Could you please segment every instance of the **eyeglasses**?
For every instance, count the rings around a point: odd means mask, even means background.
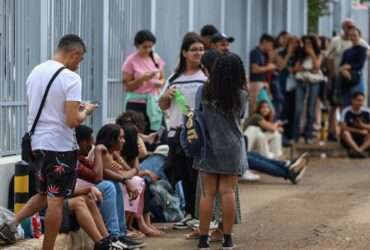
[[[204,48],[191,48],[193,49],[189,49],[188,51],[193,52],[204,52]]]

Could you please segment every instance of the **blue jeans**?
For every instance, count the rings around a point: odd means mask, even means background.
[[[342,90],[342,94],[341,109],[343,109],[351,105],[351,103],[352,95],[356,92],[360,92],[365,93],[365,85],[364,80],[362,75],[361,75],[359,83],[352,87],[351,88],[348,92],[348,90],[346,91]]]
[[[102,192],[103,196],[103,200],[100,206],[100,210],[102,214],[105,223],[110,234],[114,236],[126,235],[127,231],[126,226],[124,205],[123,198],[123,193],[120,185],[118,182],[106,181],[101,181],[96,187]]]
[[[315,120],[315,108],[320,89],[320,83],[308,83],[300,81],[297,81],[297,84],[295,92],[295,106],[293,126],[293,140],[298,141],[300,137],[300,127],[301,117],[304,110],[305,96],[308,91],[307,105],[306,114],[307,112],[306,123],[303,135],[305,139],[312,139],[313,135],[313,127]]]
[[[165,156],[157,154],[153,154],[140,163],[140,169],[143,170],[148,170],[152,172],[162,179],[164,180],[168,180],[167,177],[164,172],[166,161],[167,160]]]
[[[290,175],[289,170],[285,162],[283,161],[273,160],[265,157],[257,153],[253,152],[248,152],[248,164],[250,169],[253,170],[266,174],[277,177],[280,177],[286,179],[290,178]]]

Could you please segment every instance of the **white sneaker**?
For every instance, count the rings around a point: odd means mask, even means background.
[[[242,177],[241,176],[239,180],[244,181],[259,181],[261,177],[259,175],[255,174],[250,170],[246,170]]]

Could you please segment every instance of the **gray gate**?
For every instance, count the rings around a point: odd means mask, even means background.
[[[232,50],[240,54],[248,66],[248,52],[257,42],[260,35],[265,31],[276,35],[282,28],[300,35],[306,31],[306,20],[305,16],[307,0],[0,0],[0,7],[0,156],[15,154],[19,153],[20,140],[26,128],[27,102],[25,92],[25,84],[26,78],[34,66],[51,57],[60,37],[67,33],[77,33],[86,41],[87,51],[85,59],[81,64],[80,73],[83,83],[83,100],[99,101],[102,105],[88,122],[96,131],[104,123],[112,121],[123,109],[123,92],[121,80],[121,65],[125,57],[134,50],[133,43],[135,33],[140,29],[150,29],[157,35],[156,50],[166,62],[165,72],[168,77],[175,67],[183,34],[189,31],[199,32],[200,27],[209,23],[216,25],[221,31],[233,36],[237,39],[232,45]]]

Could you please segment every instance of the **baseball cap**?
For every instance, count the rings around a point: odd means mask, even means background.
[[[234,42],[234,37],[228,36],[224,33],[217,33],[211,37],[211,43],[216,43],[223,40],[227,40],[230,43]]]

